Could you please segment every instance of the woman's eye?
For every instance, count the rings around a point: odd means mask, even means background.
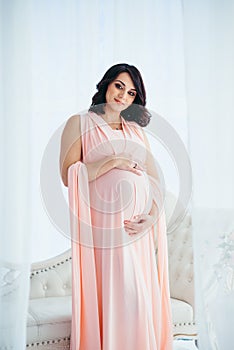
[[[121,89],[122,89],[122,86],[118,83],[116,83],[115,86],[116,88]]]
[[[135,93],[133,92],[129,92],[130,96],[134,97],[135,95]]]

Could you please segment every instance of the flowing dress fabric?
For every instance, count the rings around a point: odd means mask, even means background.
[[[156,180],[143,171],[141,175],[137,175],[130,171],[115,168],[100,176],[96,180],[88,182],[86,163],[94,162],[112,155],[125,154],[142,164],[146,158],[146,150],[143,135],[139,126],[134,122],[127,122],[122,118],[123,130],[114,130],[97,113],[89,112],[81,115],[82,151],[82,160],[70,166],[68,170],[68,185],[72,246],[72,311],[71,350],[172,350],[172,325],[168,275],[166,225],[165,216],[160,189]],[[124,229],[123,221],[127,219],[131,220],[135,214],[149,213],[153,199],[160,210],[157,222],[148,230],[137,235],[129,236]],[[155,256],[156,234],[158,249],[157,260]]]

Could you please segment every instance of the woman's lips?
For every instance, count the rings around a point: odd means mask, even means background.
[[[119,104],[125,105],[123,104],[125,103],[123,103],[119,100],[115,98],[113,99]]]

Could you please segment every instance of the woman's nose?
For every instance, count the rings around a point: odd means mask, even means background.
[[[126,99],[127,97],[127,92],[123,91],[120,91],[119,93],[119,97],[123,98],[121,99]]]

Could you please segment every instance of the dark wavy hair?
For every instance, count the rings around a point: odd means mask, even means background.
[[[125,120],[134,121],[143,127],[149,124],[151,116],[148,110],[144,107],[146,104],[146,94],[144,85],[142,77],[139,71],[135,66],[124,63],[120,63],[113,66],[108,69],[101,80],[96,86],[97,90],[98,90],[92,98],[92,103],[88,111],[92,111],[98,114],[105,114],[104,108],[106,101],[106,92],[109,84],[113,82],[117,77],[120,73],[127,72],[130,76],[134,84],[136,91],[136,95],[133,103],[126,109],[121,112],[121,116],[123,116]]]

